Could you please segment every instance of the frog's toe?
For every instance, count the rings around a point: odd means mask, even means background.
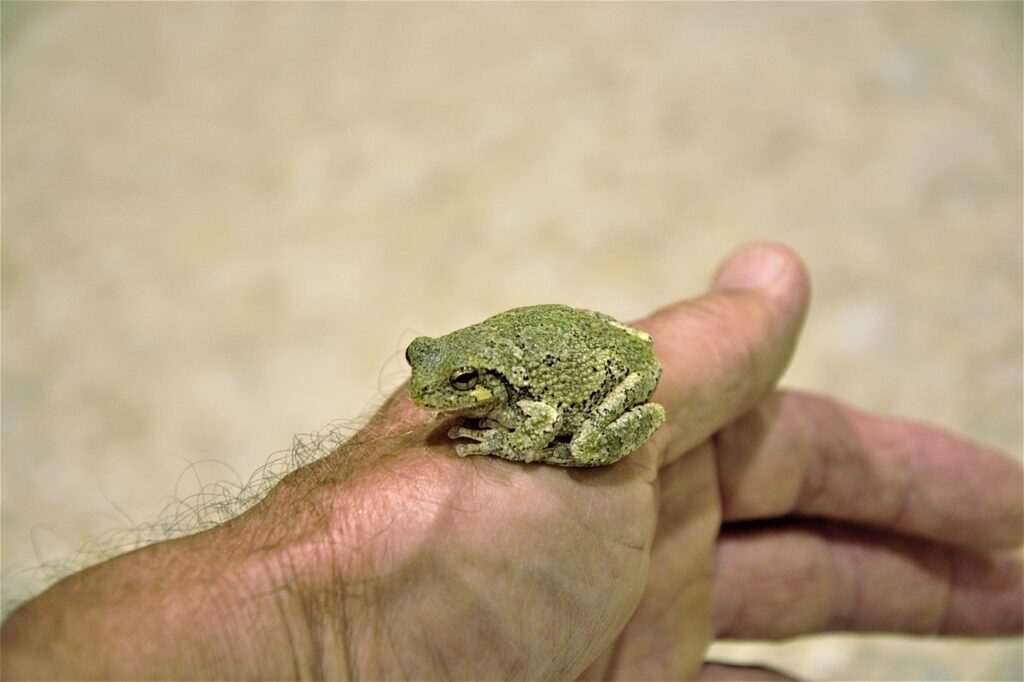
[[[465,457],[477,455],[486,455],[491,454],[491,449],[486,443],[475,443],[473,444],[458,444],[455,449],[457,454],[461,457]]]
[[[464,427],[454,427],[449,430],[447,435],[451,439],[467,438],[479,441],[485,439],[485,431],[477,429],[472,429]]]

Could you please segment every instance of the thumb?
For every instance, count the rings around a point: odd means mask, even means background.
[[[795,347],[810,297],[810,279],[800,258],[786,246],[774,243],[756,243],[740,248],[720,265],[709,294],[665,307],[635,324],[654,337],[654,350],[664,369],[654,400],[665,406],[667,416],[662,464],[667,464],[746,412],[762,397],[771,391],[786,367]]]

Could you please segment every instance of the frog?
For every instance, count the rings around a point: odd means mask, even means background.
[[[571,467],[593,467],[613,464],[641,447],[665,421],[664,407],[650,400],[663,370],[654,354],[652,336],[603,313],[559,304],[543,304],[510,309],[483,321],[436,338],[418,336],[407,346],[405,357],[411,368],[409,395],[412,402],[430,412],[434,418],[463,418],[446,432],[450,439],[476,442],[456,444],[458,456],[489,455],[512,461]]]

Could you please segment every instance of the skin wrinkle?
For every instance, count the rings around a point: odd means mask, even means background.
[[[822,531],[825,536],[824,547],[829,556],[832,580],[830,605],[823,610],[825,617],[821,630],[844,631],[851,629],[855,614],[859,612],[862,602],[862,583],[857,570],[846,570],[846,566],[856,566],[857,550],[844,543],[835,541],[834,533],[831,538],[826,528],[822,525]]]
[[[627,537],[621,539],[616,535],[610,538],[611,542],[616,546],[625,548],[631,551],[642,551],[651,546],[656,530],[652,528],[642,534],[643,539],[631,542]],[[577,527],[583,530],[589,535],[600,541],[605,541],[604,535],[607,535],[607,530],[601,527],[595,528],[593,524],[589,523],[590,519],[569,507],[568,512],[572,514],[578,523]],[[592,502],[588,502],[588,511]],[[656,518],[653,523],[657,523]]]
[[[660,622],[665,620],[664,615],[675,612],[676,608],[675,605],[677,601],[682,600],[685,595],[682,591],[676,591],[669,595],[666,599],[659,601],[653,611],[648,610],[648,617],[655,622]]]
[[[488,576],[493,573],[470,562],[462,562],[461,570],[468,574],[462,576],[455,570],[444,568],[442,577],[435,566],[433,570],[436,582],[444,581],[456,578],[459,582],[448,589],[460,595],[472,595],[471,599],[462,599],[459,603],[470,605],[472,609],[472,617],[453,616],[462,620],[474,623],[477,630],[484,633],[482,639],[489,648],[489,654],[483,657],[477,651],[472,655],[485,660],[502,660],[501,669],[507,671],[511,668],[521,664],[519,650],[498,645],[507,639],[502,634],[505,630],[500,622],[493,616],[495,609],[487,606],[493,599],[506,596],[502,589],[490,589],[479,585],[487,583]],[[555,595],[566,590],[555,583],[556,577],[535,571],[533,573],[538,581],[543,580],[547,587],[534,583],[539,591]],[[478,578],[474,582],[469,579],[469,572]],[[526,632],[521,627],[517,632],[521,633]]]
[[[301,623],[304,628],[303,646],[308,649],[310,653],[306,656],[309,676],[315,679],[323,679],[324,675],[323,635],[319,626],[318,610],[307,594],[299,593],[298,598],[298,604],[303,616]],[[301,672],[297,672],[297,679],[303,679]],[[299,662],[295,662],[297,670],[301,670]],[[286,624],[286,630],[293,629]]]
[[[913,474],[908,473],[901,477],[896,485],[895,500],[895,505],[890,513],[882,515],[880,523],[883,527],[902,529],[912,526],[907,520],[913,517],[912,512],[914,508],[915,488],[912,484]]]
[[[300,650],[296,643],[293,631],[291,625],[292,620],[288,611],[286,604],[292,601],[287,597],[291,597],[295,594],[292,590],[281,589],[274,591],[271,595],[272,602],[281,619],[281,622],[285,624],[283,630],[288,642],[293,675],[295,679],[301,679],[301,666],[299,662]]]
[[[912,571],[921,572],[918,581],[926,591],[927,600],[918,595],[912,598],[911,603],[919,604],[919,608],[930,607],[925,611],[904,612],[898,609],[888,617],[892,625],[908,632],[927,635],[942,634],[942,623],[948,618],[952,596],[956,587],[952,580],[952,562],[956,560],[957,551],[948,545],[898,536],[888,539],[881,545],[871,544],[867,546],[859,538],[850,536],[851,528],[837,528],[839,544],[850,549],[849,563],[855,569],[850,572],[858,582],[858,595],[864,595],[863,581],[867,576],[856,568],[865,564],[868,557],[860,558],[870,552],[880,550],[887,553],[880,558],[904,561],[913,566]],[[854,601],[855,606],[846,622],[840,623],[840,629],[854,631],[874,630],[878,627],[870,618],[865,599],[859,598]],[[892,604],[901,604],[899,599]],[[897,568],[902,573],[905,569]]]
[[[735,356],[724,361],[724,365],[734,369],[726,375],[727,381],[719,388],[732,396],[738,413],[746,412],[762,394],[765,386],[775,378],[770,373],[766,374],[765,369],[776,369],[775,363],[765,362],[763,351],[765,339],[769,336],[763,310],[759,310],[757,315],[750,317],[757,320],[762,328],[755,333],[742,336],[740,344],[731,350]]]
[[[300,603],[304,609],[305,615],[306,634],[311,639],[311,659],[312,677],[319,680],[325,678],[325,660],[324,644],[328,641],[323,622],[318,616],[317,602],[324,599],[317,600],[314,594],[301,594]],[[329,596],[327,601],[334,601]]]
[[[773,531],[774,522],[750,524],[751,535],[744,539],[743,530],[735,529],[725,536],[724,557],[733,568],[723,576],[728,582],[717,586],[715,622],[718,636],[748,638],[766,636],[766,626],[773,636],[791,636],[816,631],[899,631],[917,634],[974,635],[1012,634],[1019,631],[1021,615],[1009,605],[1020,601],[1019,577],[1019,565],[1010,553],[1003,564],[996,558],[925,539],[865,531],[854,524],[796,521],[789,531],[793,550],[782,556],[804,556],[800,565],[771,567],[774,555],[764,543]],[[802,582],[792,586],[791,596],[800,603],[818,603],[816,608],[803,614],[796,631],[790,632],[762,620],[763,612],[746,603],[732,603],[732,594],[755,594],[758,572],[743,570],[743,556],[763,567],[770,588],[788,573],[799,574],[801,566],[814,571]],[[832,585],[819,581],[831,574]],[[761,599],[761,608],[772,605]],[[785,586],[776,598],[787,594]],[[1003,613],[991,607],[1001,604]]]
[[[402,656],[399,654],[400,648],[396,646],[395,639],[391,629],[385,626],[382,629],[384,633],[384,641],[390,650],[391,658],[398,666],[401,672],[401,679],[412,679],[406,667]]]
[[[749,330],[753,323],[757,324],[756,330],[743,335],[744,344],[740,349],[742,356],[738,365],[726,365],[736,367],[736,374],[749,381],[742,387],[744,399],[739,403],[742,407],[736,412],[740,414],[752,408],[764,395],[767,387],[773,384],[784,371],[794,351],[799,330],[803,323],[809,303],[810,291],[808,274],[799,260],[788,260],[787,270],[777,276],[772,286],[761,290],[759,296],[751,297],[751,291],[745,291],[740,295],[758,309],[757,314],[743,314],[743,327]],[[792,317],[787,310],[794,302],[778,294],[802,289],[804,295],[799,298],[800,307],[795,320],[795,329],[780,328],[778,321]],[[780,281],[790,283],[797,280],[802,281],[803,287],[775,290]],[[738,310],[738,306],[729,306],[728,311]]]
[[[763,352],[768,345],[770,325],[776,321],[768,318],[768,311],[758,296],[753,304],[751,293],[727,291],[713,294],[709,298],[686,302],[686,320],[684,325],[666,325],[661,318],[672,314],[673,306],[656,313],[642,326],[657,339],[655,349],[665,367],[684,366],[690,370],[684,377],[666,372],[662,380],[667,386],[662,392],[690,398],[683,407],[692,415],[691,422],[695,424],[721,424],[720,413],[747,409],[761,393],[764,386],[775,376],[763,376],[765,367],[772,367],[771,363],[762,363],[757,351]],[[692,448],[714,432],[689,434],[688,446]],[[710,369],[729,366],[730,371],[724,375],[704,376],[702,368]],[[665,406],[669,413],[680,408],[680,398],[670,399]],[[742,335],[736,335],[735,329],[745,329]],[[732,339],[731,343],[723,344],[721,339]],[[703,358],[698,362],[687,358]],[[716,400],[707,399],[712,393]]]
[[[787,513],[803,510],[807,515],[834,508],[833,498],[842,499],[846,497],[834,476],[835,470],[848,470],[859,479],[875,485],[876,490],[888,492],[883,498],[876,497],[869,506],[850,501],[853,506],[850,512],[863,521],[883,527],[908,528],[908,519],[912,518],[914,479],[908,457],[889,452],[882,444],[868,445],[871,439],[865,436],[874,425],[867,422],[872,418],[860,414],[848,415],[850,411],[827,399],[820,399],[796,393],[786,393],[782,399],[796,402],[799,421],[797,428],[807,446],[801,452],[807,452],[804,480],[799,493],[788,508]],[[820,424],[839,424],[843,428],[821,431]],[[817,448],[817,457],[810,455],[811,447]]]
[[[722,634],[731,631],[740,614],[740,600],[730,598],[725,603],[729,605],[728,616],[724,618],[720,615],[723,611],[721,607],[722,601],[717,599],[714,621],[712,627],[716,638]],[[719,484],[719,495],[720,501],[719,508],[724,511],[727,507],[727,494],[722,488],[721,483],[723,479],[723,457],[716,456],[724,449],[720,441],[723,437],[724,430],[714,433],[711,440],[712,454],[712,460],[716,469],[715,479]],[[720,550],[712,552],[712,572],[717,566]],[[721,527],[724,516],[724,512],[719,520],[719,535],[721,532]]]
[[[707,559],[702,564],[705,570],[698,575],[702,576],[703,582],[694,585],[692,589],[699,590],[703,603],[703,607],[700,622],[696,624],[694,629],[699,630],[699,635],[688,643],[684,637],[685,649],[679,652],[687,658],[691,669],[699,668],[702,663],[708,648],[714,640],[713,607],[713,573],[714,541],[712,541],[712,547],[707,550]],[[686,670],[687,666],[682,666],[672,673],[676,677],[682,677],[682,671]],[[696,666],[693,661],[697,661]]]
[[[426,629],[421,626],[421,631],[427,654],[438,668],[442,671],[442,678],[449,680],[454,678],[452,672],[447,663],[447,658],[444,652],[438,649],[431,639],[425,635]]]
[[[286,566],[286,574],[296,577],[294,586],[289,584],[275,591],[272,596],[284,623],[284,631],[291,645],[297,676],[303,677],[302,672],[306,671],[315,678],[323,677],[324,661],[323,643],[327,639],[321,630],[319,615],[327,607],[316,603],[320,601],[333,601],[331,592],[324,598],[319,600],[315,598],[316,588],[308,589],[303,583],[305,573],[301,570],[294,554],[288,552],[282,560]],[[295,619],[288,611],[287,606],[290,602],[296,606],[301,617]],[[308,669],[301,666],[298,659],[300,650],[304,653],[301,658],[308,662]],[[319,555],[305,561],[315,564],[320,561]],[[300,626],[304,627],[303,633],[296,630]],[[284,596],[288,601],[280,599]]]
[[[667,596],[667,598],[659,602],[659,606],[653,610],[648,610],[645,614],[645,619],[656,627],[658,623],[665,623],[672,626],[674,619],[674,614],[678,612],[680,605],[687,603],[689,596],[687,589],[683,589]],[[664,650],[651,651],[649,655],[660,658],[672,657],[671,653]],[[678,658],[684,655],[683,651],[677,650],[674,657]]]
[[[952,610],[953,598],[958,583],[960,571],[961,555],[948,545],[945,549],[945,562],[947,566],[947,580],[939,581],[942,591],[940,616],[929,634],[942,634],[949,631],[948,625]]]
[[[477,605],[481,600],[476,595],[479,591],[465,579],[461,579],[458,585],[451,587],[451,578],[459,578],[456,572],[435,565],[432,560],[417,561],[422,568],[409,567],[408,572],[412,575],[421,575],[423,580],[448,585],[447,589],[464,594],[475,594],[467,603]],[[397,612],[411,615],[426,608],[429,612],[444,607],[437,604],[429,605],[422,604],[416,595],[415,584],[407,584],[399,578],[387,588],[387,592],[381,601],[393,601]],[[400,666],[403,679],[415,679],[416,675],[410,675],[403,657],[404,649],[402,639],[386,624],[382,624],[386,642],[394,659]],[[430,636],[429,627],[421,626],[418,630],[422,638],[422,644],[428,647],[438,646],[436,638]],[[482,629],[486,627],[482,619],[477,617],[470,619]],[[475,615],[486,613],[486,609],[475,608]],[[485,638],[489,644],[491,638]]]
[[[372,573],[377,577],[388,577],[380,566],[373,566],[373,557],[390,555],[389,545],[394,541],[429,527],[444,526],[453,513],[467,510],[449,504],[450,495],[441,500],[433,496],[412,495],[396,491],[387,496],[386,500],[376,500],[373,505],[378,511],[358,525],[372,527],[372,533],[368,536],[357,528],[353,534],[360,539],[356,542],[349,538],[345,545],[348,552],[347,563],[354,565],[370,563],[364,567],[363,573]],[[417,488],[425,482],[422,476],[411,476],[405,480],[415,482]],[[373,520],[382,514],[389,514],[390,518],[382,525]],[[411,506],[407,504],[410,499],[422,503]],[[466,499],[464,494],[457,492],[459,499]],[[452,486],[446,486],[443,490],[451,490]],[[459,487],[455,485],[454,490],[459,491]],[[399,522],[403,526],[400,533]],[[353,547],[358,551],[353,554]],[[350,490],[347,498],[352,496]]]
[[[608,653],[607,669],[606,667],[607,673],[606,677],[609,679],[617,679],[620,677],[620,673],[624,648],[621,646],[613,646]]]
[[[581,680],[610,679],[614,679],[618,677],[617,673],[621,647],[617,646],[611,646],[600,653],[596,659],[583,669],[576,679]]]
[[[951,558],[950,580],[952,584],[949,612],[945,616],[941,632],[954,635],[972,632],[979,627],[979,621],[998,633],[1007,635],[1019,633],[1024,612],[1020,609],[1022,586],[1020,579],[1015,577],[1020,572],[1021,551],[1016,551],[992,556],[987,556],[964,552],[954,554]],[[991,599],[1009,591],[1014,598],[992,604]],[[991,585],[991,594],[985,595],[984,587]]]
[[[943,614],[951,608],[955,585],[952,581],[953,562],[959,554],[955,548],[945,543],[937,543],[925,540],[913,540],[914,545],[901,544],[898,552],[900,556],[915,564],[918,568],[927,573],[927,578],[932,588],[927,604],[933,607],[925,614],[923,627],[918,618],[904,626],[909,631],[932,635],[939,634],[942,623],[945,618]],[[936,583],[941,594],[934,595]]]
[[[594,661],[582,660],[583,651],[590,651],[594,650],[594,646],[598,641],[597,636],[597,632],[593,631],[587,635],[580,650],[581,653],[577,656],[576,660],[571,661],[571,665],[566,666],[575,673],[571,675],[571,679],[579,679],[583,677],[589,665],[593,665]]]
[[[353,651],[352,668],[361,672],[362,676],[369,678],[376,678],[381,676],[381,655],[377,653],[379,649],[379,643],[383,640],[382,629],[386,624],[385,620],[381,615],[381,599],[368,597],[363,599],[363,620],[369,625],[364,627],[363,638],[352,637],[351,647]]]
[[[1020,491],[1019,472],[1013,470],[1008,459],[981,445],[965,443],[951,434],[932,432],[922,439],[912,437],[919,425],[903,420],[862,415],[858,427],[868,436],[875,451],[893,463],[890,476],[898,479],[898,484],[906,496],[903,512],[898,509],[889,511],[899,529],[956,544],[990,547],[1014,547],[1021,543]],[[978,460],[986,462],[983,467],[962,460],[959,466],[949,455],[966,445]],[[937,483],[954,477],[960,485],[954,497],[938,494],[946,488],[937,487]],[[973,510],[972,497],[985,495],[991,503],[977,506],[982,515],[955,513],[959,509]],[[991,468],[994,458],[1007,475],[1001,476]]]
[[[800,504],[801,499],[815,497],[826,488],[821,475],[816,473],[825,470],[812,453],[814,433],[818,432],[816,420],[807,418],[806,410],[795,409],[798,397],[790,393],[779,391],[766,398],[761,404],[734,424],[719,431],[711,438],[715,448],[724,514],[728,520],[743,520],[767,516],[778,517],[793,512]],[[793,471],[784,473],[782,481],[793,480],[793,485],[784,485],[789,492],[777,491],[777,480],[772,481],[771,487],[754,488],[744,482],[748,475],[754,477],[755,482],[765,474],[758,467],[759,455],[785,450],[785,461],[779,465],[794,467]],[[801,428],[789,428],[788,423],[800,419]],[[808,488],[809,492],[801,492],[801,487]]]
[[[761,309],[755,319],[760,323],[760,327],[756,333],[743,337],[744,342],[738,350],[740,358],[736,364],[733,376],[737,383],[733,390],[741,397],[737,404],[744,406],[737,411],[743,413],[750,409],[763,395],[765,386],[774,382],[782,368],[775,358],[765,358],[764,348],[774,346],[766,341],[777,331],[771,328],[770,320],[774,321],[775,317],[770,315],[767,310],[770,306],[759,297],[757,306]]]
[[[732,626],[736,623],[748,621],[748,605],[746,601],[742,599],[734,599],[732,602],[734,606],[732,614],[732,618],[730,624],[730,628],[725,632],[731,632]]]
[[[724,483],[726,481],[724,469],[724,460],[729,449],[727,436],[729,431],[726,428],[713,433],[709,440],[713,453],[712,457],[715,468],[715,479],[719,488],[719,496],[723,513],[723,521],[726,517],[727,511],[731,508],[733,499]]]
[[[713,539],[718,526],[717,516],[709,523],[701,521],[695,514],[716,509],[717,505],[697,499],[703,495],[713,495],[714,486],[691,492],[686,482],[690,477],[679,475],[693,468],[698,461],[694,457],[706,458],[712,453],[708,449],[702,452],[693,452],[672,462],[663,471],[662,484],[657,490],[660,512],[657,518],[651,571],[663,580],[670,580],[672,574],[684,571],[700,584],[710,584],[710,569],[701,562],[701,569],[696,572],[686,567],[696,557],[706,555],[710,564]],[[625,635],[617,645],[589,665],[586,675],[592,678],[604,678],[618,671],[630,670],[624,677],[637,679],[653,674],[652,670],[689,670],[685,663],[678,664],[666,657],[668,647],[678,642],[673,637],[695,637],[695,642],[707,642],[711,637],[699,637],[685,631],[686,621],[680,619],[680,612],[692,613],[695,604],[699,609],[701,598],[688,588],[670,588],[661,582],[661,589],[654,589],[655,583],[649,586],[625,631]],[[689,541],[684,545],[679,543],[678,532],[685,533],[684,538],[706,538],[707,546],[696,547]],[[708,461],[708,480],[713,480],[712,461]],[[710,527],[705,531],[698,528],[706,524]],[[685,652],[677,652],[681,656],[689,655]],[[683,603],[681,608],[672,607]]]
[[[916,478],[913,472],[912,456],[901,455],[889,448],[887,443],[875,444],[879,452],[879,457],[884,457],[885,461],[895,465],[889,468],[887,486],[891,491],[895,485],[895,505],[891,512],[882,512],[877,522],[886,527],[902,529],[914,525],[907,522],[913,516],[915,487],[913,483]],[[861,449],[860,456],[863,461],[870,461],[870,456],[866,451],[864,433],[870,433],[871,422],[875,421],[874,428],[887,426],[879,420],[857,413],[853,425],[857,437],[856,441]]]
[[[354,637],[345,636],[355,630],[350,615],[347,590],[337,590],[328,601],[328,609],[340,614],[338,622],[340,631],[329,638],[331,652],[340,651],[342,655],[341,668],[344,673],[343,679],[350,680],[356,679],[353,667],[354,657]],[[338,662],[332,654],[329,664],[325,657],[322,663],[322,668],[325,675],[328,668],[337,666]],[[338,585],[344,584],[342,576],[335,572],[335,580]]]
[[[612,544],[614,545],[634,552],[639,551],[645,551],[651,544],[650,540],[639,543],[630,542],[626,540],[621,540],[617,538],[610,538]],[[600,541],[603,540],[601,530],[595,530],[592,526],[585,524],[581,524],[581,528],[589,535]]]
[[[733,631],[738,619],[740,609],[739,604],[741,600],[735,599],[731,597],[723,601],[721,598],[716,600],[715,606],[713,632],[716,639],[728,633]]]
[[[803,628],[792,630],[793,624],[786,619],[790,599],[797,598],[797,604],[816,605],[813,611],[799,610],[794,612],[805,620],[810,616],[816,625],[822,625],[825,611],[816,599],[823,587],[829,587],[825,594],[834,595],[835,577],[829,578],[829,547],[817,529],[820,523],[812,521],[799,521],[780,525],[772,521],[751,521],[733,525],[728,534],[724,556],[732,568],[727,571],[730,586],[739,594],[748,596],[748,600],[735,600],[736,607],[727,632],[730,637],[762,637],[766,627],[776,636],[787,637],[803,632]],[[765,621],[765,606],[782,610],[771,622]],[[777,546],[772,546],[766,541],[771,535],[778,538]],[[747,550],[748,546],[756,549],[752,555]]]
[[[665,424],[653,435],[651,447],[655,448],[656,456],[645,462],[643,481],[653,485],[658,479],[660,470],[681,458],[695,448],[686,442],[686,435],[682,426],[673,420],[667,420]]]
[[[812,444],[820,440],[818,421],[812,418],[808,419],[806,414],[802,414],[804,427],[807,434],[802,440],[800,450],[801,460],[804,464],[803,471],[803,482],[786,513],[790,513],[801,507],[808,506],[815,507],[817,502],[829,489],[829,473],[831,469],[830,458],[830,449],[823,448],[824,457],[818,458],[811,453]]]

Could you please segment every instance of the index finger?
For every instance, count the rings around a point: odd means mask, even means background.
[[[871,525],[944,542],[983,548],[1013,548],[1024,541],[1024,473],[1020,462],[1000,452],[937,428],[904,420],[867,414],[826,398],[791,391],[776,393],[716,437],[716,454],[725,521],[776,518],[789,515],[824,518]]]
[[[664,406],[668,419],[655,439],[661,452],[661,465],[667,465],[749,410],[759,399],[770,392],[787,365],[795,347],[809,299],[810,289],[809,277],[800,259],[787,247],[772,243],[758,243],[742,248],[726,260],[716,276],[711,292],[702,297],[668,306],[633,324],[653,335],[655,353],[663,366],[663,374],[653,399]]]

